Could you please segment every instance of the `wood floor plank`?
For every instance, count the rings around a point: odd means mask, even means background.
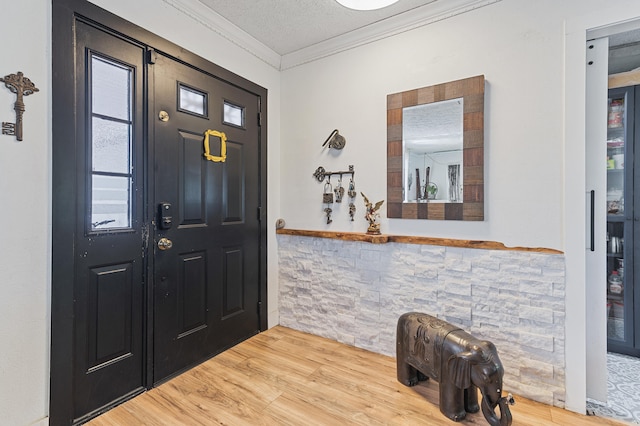
[[[215,363],[224,365],[232,367],[246,360],[248,357],[240,353],[233,348],[231,348],[219,354],[215,358]]]
[[[430,380],[410,388],[397,382],[395,359],[338,343],[334,341],[278,326],[255,336],[173,379],[131,400],[92,420],[90,426],[125,426],[237,425],[241,426],[302,425],[421,425],[450,426],[455,424],[440,413],[438,403],[438,384]],[[623,423],[597,417],[588,417],[515,396],[517,404],[511,407],[514,426],[583,425],[622,425]],[[486,421],[481,413],[468,414],[462,425],[487,425]]]
[[[338,390],[345,394],[357,395],[365,400],[370,404],[393,411],[396,410],[414,412],[418,406],[420,410],[434,406],[433,402],[426,399],[421,395],[415,392],[408,392],[403,385],[396,381],[383,384],[370,380],[366,375],[359,375],[352,372],[351,374],[343,369],[332,366],[326,366],[318,370],[312,379]],[[437,393],[436,391],[435,403],[437,404]]]
[[[317,401],[312,398],[302,399],[292,392],[288,392],[269,406],[266,412],[270,417],[277,421],[277,425],[307,425],[311,426],[316,425],[320,426],[327,425],[339,425],[348,424],[345,420],[344,416],[326,410],[322,407],[318,407]]]

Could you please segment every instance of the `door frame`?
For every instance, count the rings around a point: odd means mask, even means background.
[[[565,124],[564,143],[564,220],[566,304],[565,339],[565,408],[581,414],[585,414],[587,397],[586,380],[587,373],[586,353],[592,344],[606,345],[606,340],[592,342],[588,337],[589,331],[587,327],[587,295],[589,291],[585,285],[586,279],[587,215],[586,153],[585,149],[586,125],[586,69],[587,65],[585,43],[588,39],[601,37],[607,34],[595,34],[596,30],[610,30],[615,27],[617,31],[621,31],[621,26],[640,16],[640,3],[628,1],[623,7],[605,7],[586,9],[565,21],[564,34],[564,120]],[[599,367],[606,368],[606,364]]]
[[[154,50],[160,51],[178,61],[193,67],[211,76],[242,88],[260,98],[261,126],[259,130],[260,180],[260,214],[259,297],[263,304],[259,314],[261,331],[267,329],[267,235],[266,220],[267,192],[267,89],[262,87],[129,22],[84,0],[52,0],[52,229],[50,397],[50,425],[73,423],[73,372],[74,312],[73,287],[74,273],[74,249],[76,217],[73,213],[78,189],[76,185],[77,170],[65,166],[70,158],[74,158],[77,144],[83,143],[82,135],[77,135],[75,129],[75,60],[75,22],[79,20],[146,47],[152,58]],[[153,256],[147,256],[150,260],[146,266],[145,315],[144,321],[145,371],[145,384],[147,389],[152,387],[152,356],[153,302]],[[145,164],[153,164],[153,145],[150,141],[154,119],[152,109],[147,109],[144,113],[147,120],[144,124]],[[147,177],[145,181],[145,198],[144,219],[149,224],[153,218],[155,211],[153,204],[153,182]],[[151,87],[150,73],[146,71],[147,87]],[[149,93],[149,104],[154,101]]]
[[[607,219],[606,208],[606,172],[601,159],[606,157],[606,148],[601,142],[606,139],[607,130],[606,126],[607,100],[609,93],[608,78],[609,36],[640,28],[640,19],[635,18],[620,22],[610,21],[603,25],[585,31],[586,48],[585,75],[585,180],[587,191],[595,189],[595,210],[594,226],[595,251],[587,250],[585,256],[586,309],[585,324],[587,332],[585,338],[587,350],[585,351],[586,365],[585,381],[586,385],[586,398],[602,402],[608,402],[607,382],[608,378],[607,363],[607,355],[609,349],[606,312],[605,308],[607,296],[604,284],[607,278],[606,274],[605,255]],[[631,266],[628,273],[634,274],[635,268]]]

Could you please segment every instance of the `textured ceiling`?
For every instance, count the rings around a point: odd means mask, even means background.
[[[609,56],[609,74],[614,74],[628,71],[636,69],[640,67],[640,29],[633,30],[620,33],[609,36],[610,51]]]
[[[354,11],[339,4],[334,0],[181,0],[188,3],[194,2],[212,10],[216,15],[220,16],[282,57],[329,40],[339,40],[341,36],[384,21],[417,15],[428,16],[433,11],[443,12],[465,4],[489,4],[498,0],[401,0],[390,6],[374,11]],[[635,29],[608,35],[610,43],[609,73],[623,72],[640,67],[640,29]]]
[[[403,126],[403,140],[404,148],[418,154],[446,151],[458,151],[462,149],[463,141],[463,102],[461,98],[431,103],[421,104],[411,107],[403,108],[402,120]]]
[[[615,34],[609,36],[609,42],[611,47],[615,47],[625,45],[634,44],[638,44],[640,41],[640,29],[636,29],[634,30],[628,31]]]
[[[447,0],[401,0],[390,6],[375,11],[355,11],[340,5],[334,0],[197,0],[208,7],[280,55],[285,55],[391,17],[437,1],[442,2]]]

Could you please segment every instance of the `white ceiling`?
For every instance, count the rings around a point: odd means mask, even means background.
[[[334,0],[162,0],[279,70],[286,69],[358,46],[502,1],[498,0],[401,0],[390,6],[374,11],[355,11],[342,6]]]
[[[463,146],[463,98],[458,98],[449,100],[431,103],[421,104],[415,106],[403,108],[402,118],[403,140],[404,149],[416,154],[433,153],[448,151],[461,151]]]
[[[390,6],[374,11],[355,11],[342,6],[334,0],[161,0],[196,20],[277,69],[283,70],[364,44],[502,1],[498,0],[401,0]],[[637,24],[632,23],[606,34],[595,34],[594,37],[609,36],[611,48],[610,63],[610,73],[624,72],[637,67],[640,60],[640,31]]]
[[[368,11],[356,11],[345,7],[332,0],[198,0],[202,3],[279,54],[285,55],[383,20],[388,18],[434,2],[439,0],[400,0],[395,4],[378,10]]]
[[[609,36],[609,43],[610,47],[609,56],[609,74],[614,74],[629,71],[640,67],[640,29],[633,30],[619,33]]]

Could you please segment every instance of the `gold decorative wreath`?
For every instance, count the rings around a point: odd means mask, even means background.
[[[208,130],[205,132],[204,145],[204,156],[207,160],[215,162],[226,162],[226,141],[227,139],[225,133],[214,130]],[[220,156],[214,156],[210,154],[209,136],[219,137],[221,142],[220,147]]]

